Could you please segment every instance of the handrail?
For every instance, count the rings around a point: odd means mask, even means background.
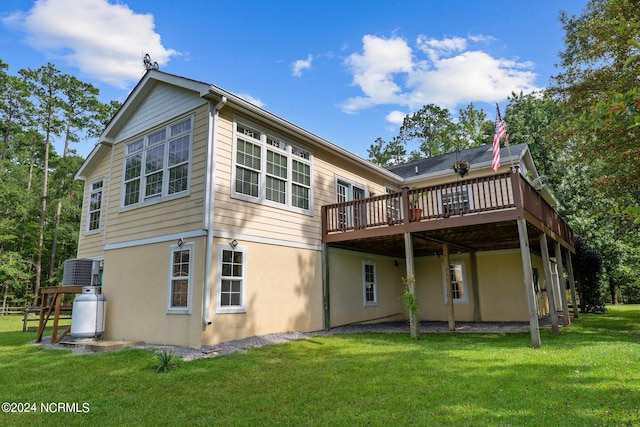
[[[524,209],[537,218],[552,231],[573,245],[573,232],[568,225],[519,172],[508,172],[499,174],[463,180],[419,188],[403,188],[401,192],[390,193],[368,198],[322,206],[322,221],[323,235],[378,228],[424,221],[430,221],[470,215],[480,215],[484,213],[510,209]]]

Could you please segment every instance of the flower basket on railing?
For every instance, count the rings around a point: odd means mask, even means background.
[[[467,175],[470,169],[470,165],[467,161],[463,160],[457,160],[451,165],[451,169],[453,169],[456,173],[458,176],[463,177]]]

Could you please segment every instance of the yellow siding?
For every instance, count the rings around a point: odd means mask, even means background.
[[[192,152],[192,158],[189,196],[182,197],[137,208],[120,210],[120,204],[124,159],[124,142],[114,145],[114,154],[112,174],[114,185],[110,187],[109,202],[109,216],[107,232],[107,244],[111,244],[201,229],[203,228],[203,207],[205,164],[206,156],[208,112],[206,106],[197,108],[195,116]]]
[[[293,145],[313,152],[312,171],[313,216],[279,208],[232,198],[232,185],[231,181],[233,162],[233,120],[237,112],[230,109],[223,109],[220,114],[218,122],[216,166],[215,230],[219,232],[238,233],[266,239],[274,239],[303,244],[317,245],[321,244],[321,206],[336,202],[335,185],[337,175],[365,185],[371,193],[380,194],[384,193],[385,180],[370,170],[341,160],[336,154],[315,146],[309,141],[304,141],[294,135],[283,135],[279,132],[275,132]],[[268,125],[250,120],[245,120],[259,127],[269,129]]]
[[[109,170],[111,150],[103,149],[100,154],[99,164],[91,173],[84,182],[84,186],[82,210],[80,221],[80,229],[77,255],[79,258],[98,257],[104,255],[103,246],[105,224],[107,219],[108,191],[111,185]],[[88,208],[90,191],[92,182],[101,178],[103,179],[103,196],[101,209],[100,226],[99,232],[95,232],[87,233]]]

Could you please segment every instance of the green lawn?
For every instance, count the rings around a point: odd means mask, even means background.
[[[107,354],[77,356],[66,351],[43,349],[27,343],[36,333],[22,333],[20,317],[0,318],[0,401],[35,405],[36,413],[0,413],[1,426],[54,425],[234,425],[243,426],[266,425],[394,426],[399,425],[508,426],[595,425],[628,426],[640,424],[640,306],[611,306],[607,316],[584,315],[554,338],[549,331],[542,331],[542,348],[535,350],[530,347],[530,334],[501,335],[438,334],[422,335],[419,341],[412,341],[408,334],[369,334],[320,337],[255,349],[242,353],[184,363],[165,374],[155,374],[153,352],[129,349]],[[41,405],[55,410],[60,401],[79,413],[44,413]]]

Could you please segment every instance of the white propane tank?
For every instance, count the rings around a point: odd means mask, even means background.
[[[102,335],[104,331],[106,304],[106,298],[99,291],[101,287],[93,286],[86,286],[82,288],[82,293],[76,296],[73,303],[72,318],[70,336],[73,338],[96,338]]]

